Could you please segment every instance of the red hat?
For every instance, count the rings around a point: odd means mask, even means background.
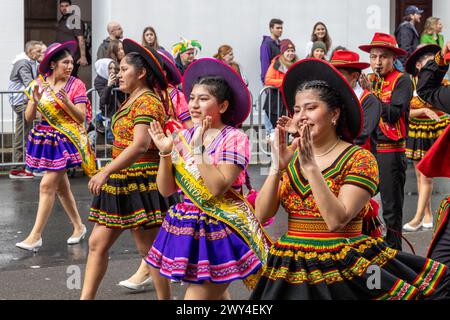
[[[365,52],[370,53],[371,48],[384,48],[388,49],[392,51],[398,56],[402,56],[407,54],[407,53],[404,49],[399,48],[396,40],[394,36],[388,34],[382,33],[375,33],[370,45],[363,45],[359,46],[360,49]]]
[[[333,55],[330,62],[335,68],[351,68],[358,69],[362,70],[367,68],[371,65],[369,63],[361,62],[359,61],[360,57],[357,53],[347,50],[336,50],[333,54]]]
[[[450,62],[450,52],[448,53],[444,56],[445,61],[448,63]]]
[[[295,50],[295,46],[291,40],[289,39],[282,39],[280,43],[280,53],[282,54],[286,51],[291,48]]]

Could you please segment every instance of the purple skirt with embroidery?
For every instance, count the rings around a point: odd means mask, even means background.
[[[82,159],[75,146],[66,136],[49,125],[46,121],[42,121],[31,130],[28,137],[26,155],[26,165],[29,169],[45,171],[58,171],[80,166],[82,162]]]
[[[171,279],[193,283],[201,283],[206,280],[215,283],[225,283],[240,279],[244,279],[250,275],[256,273],[261,267],[261,263],[256,255],[243,239],[224,223],[213,218],[201,211],[186,198],[183,202],[172,206],[167,213],[161,228],[145,260],[149,264],[156,268],[160,269],[160,274]]]

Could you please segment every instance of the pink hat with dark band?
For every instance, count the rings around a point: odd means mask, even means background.
[[[48,46],[48,48],[46,49],[44,57],[39,66],[39,72],[42,74],[46,74],[50,72],[50,62],[53,56],[59,52],[63,50],[68,50],[72,56],[76,53],[78,46],[77,42],[75,41],[68,41],[61,44],[62,43],[54,43]]]

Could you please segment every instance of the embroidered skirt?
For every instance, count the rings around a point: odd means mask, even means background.
[[[162,222],[162,218],[168,207],[166,198],[162,197],[157,189],[156,180],[156,176],[159,164],[151,162],[142,162],[136,163],[118,173],[111,175],[105,185],[103,185],[99,196],[94,196],[90,210],[89,216],[89,220],[104,225],[109,228],[127,229],[141,227],[148,229],[154,227],[160,226]]]
[[[407,300],[423,298],[449,298],[448,288],[450,277],[445,266],[432,260],[397,251],[387,247],[381,238],[371,238],[364,235],[347,238],[331,238],[327,239],[298,237],[285,234],[271,247],[266,268],[250,299],[262,300],[283,299],[308,300],[329,300],[333,299],[356,300],[378,299]]]
[[[437,211],[436,219],[434,224],[434,228],[433,237],[427,256],[428,257],[444,264],[450,269],[450,222],[449,218],[450,214],[450,195],[447,195],[441,202]]]
[[[201,211],[186,198],[183,202],[171,207],[167,213],[161,228],[147,257],[146,262],[156,268],[160,269],[160,273],[164,276],[171,279],[193,283],[201,283],[206,280],[215,283],[225,283],[240,279],[244,279],[258,271],[261,267],[261,262],[242,238],[233,232],[226,224],[211,217]]]
[[[406,145],[406,154],[407,158],[416,161],[420,161],[433,144],[442,133],[450,122],[449,116],[445,114],[440,116],[441,121],[436,121],[426,117],[409,118],[409,127]]]
[[[82,162],[81,157],[73,143],[63,134],[49,125],[46,121],[43,121],[36,125],[30,132],[28,138],[26,152],[26,165],[30,170],[53,171],[58,171],[80,166]]]

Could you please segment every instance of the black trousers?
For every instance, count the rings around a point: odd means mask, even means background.
[[[394,152],[380,153],[380,152],[376,155],[379,168],[379,175],[380,179],[379,188],[382,202],[383,218],[388,229],[386,235],[385,239],[389,247],[399,250],[402,250],[402,240],[401,236],[402,228],[403,209],[404,197],[404,188],[406,176],[406,172],[407,164],[406,157],[404,152]]]

